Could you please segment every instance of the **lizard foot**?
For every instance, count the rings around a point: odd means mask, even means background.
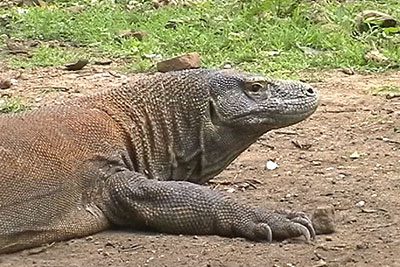
[[[282,210],[273,212],[271,215],[275,220],[269,224],[273,233],[273,238],[276,240],[280,240],[288,238],[303,236],[307,240],[305,241],[315,240],[316,236],[315,230],[309,217],[305,213],[301,212],[292,211],[286,210]]]
[[[269,211],[258,209],[247,218],[246,217],[241,217],[239,225],[236,225],[236,232],[241,236],[255,240],[265,240],[270,242],[273,240],[280,240],[297,237],[304,236],[307,242],[311,240],[315,240],[315,231],[311,221],[305,213],[283,210],[273,211]]]

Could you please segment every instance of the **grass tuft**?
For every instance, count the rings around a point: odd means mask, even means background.
[[[371,88],[370,91],[372,95],[379,95],[390,96],[400,96],[400,86],[386,85],[382,86],[380,86]]]
[[[24,111],[29,109],[29,107],[23,103],[22,102],[20,99],[16,98],[0,98],[0,113],[15,113]]]

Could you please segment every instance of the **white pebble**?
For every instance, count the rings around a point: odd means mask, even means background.
[[[358,207],[363,207],[365,205],[365,201],[360,201],[355,205]]]
[[[279,167],[278,164],[277,164],[274,162],[270,160],[268,160],[266,164],[266,169],[270,170],[274,170]]]
[[[235,189],[234,188],[230,188],[226,190],[228,193],[234,193],[235,191]]]

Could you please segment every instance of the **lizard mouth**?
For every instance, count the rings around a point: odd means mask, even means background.
[[[259,128],[260,131],[262,131],[280,128],[292,125],[304,120],[310,116],[316,111],[319,102],[313,102],[300,109],[299,108],[287,109],[282,109],[287,111],[282,113],[282,110],[276,109],[266,111],[262,110],[249,112],[245,114],[241,114],[240,116],[236,116],[229,119],[230,122],[235,125],[241,125],[250,129],[254,127]]]
[[[294,103],[289,101],[282,103],[277,102],[276,105],[267,107],[260,105],[259,108],[250,110],[239,114],[228,116],[221,114],[216,106],[214,101],[209,101],[209,112],[212,122],[216,125],[230,124],[233,125],[239,125],[252,128],[254,126],[261,129],[274,129],[292,125],[305,119],[314,113],[318,106],[319,100],[316,98],[302,103]]]
[[[265,119],[269,119],[276,120],[287,118],[288,119],[293,118],[293,119],[297,118],[301,120],[308,117],[316,111],[318,104],[317,100],[316,102],[312,102],[306,105],[302,105],[302,109],[295,106],[283,108],[284,109],[277,109],[279,108],[264,110],[255,110],[251,111],[232,117],[228,120],[233,121],[243,120],[252,118],[257,119],[257,118],[261,120]]]

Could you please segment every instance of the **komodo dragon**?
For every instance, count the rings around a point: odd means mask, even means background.
[[[269,130],[284,127],[301,121],[311,115],[317,107],[317,92],[310,86],[300,82],[277,80],[253,74],[202,69],[134,76],[120,88],[77,99],[63,105],[51,106],[20,114],[0,116],[0,253],[7,253],[47,243],[85,236],[116,226],[145,228],[167,233],[198,234],[211,234],[244,237],[253,240],[271,240],[302,236],[309,240],[315,238],[315,232],[309,219],[304,213],[291,211],[277,211],[241,204],[217,191],[201,185],[220,172],[242,152]]]

